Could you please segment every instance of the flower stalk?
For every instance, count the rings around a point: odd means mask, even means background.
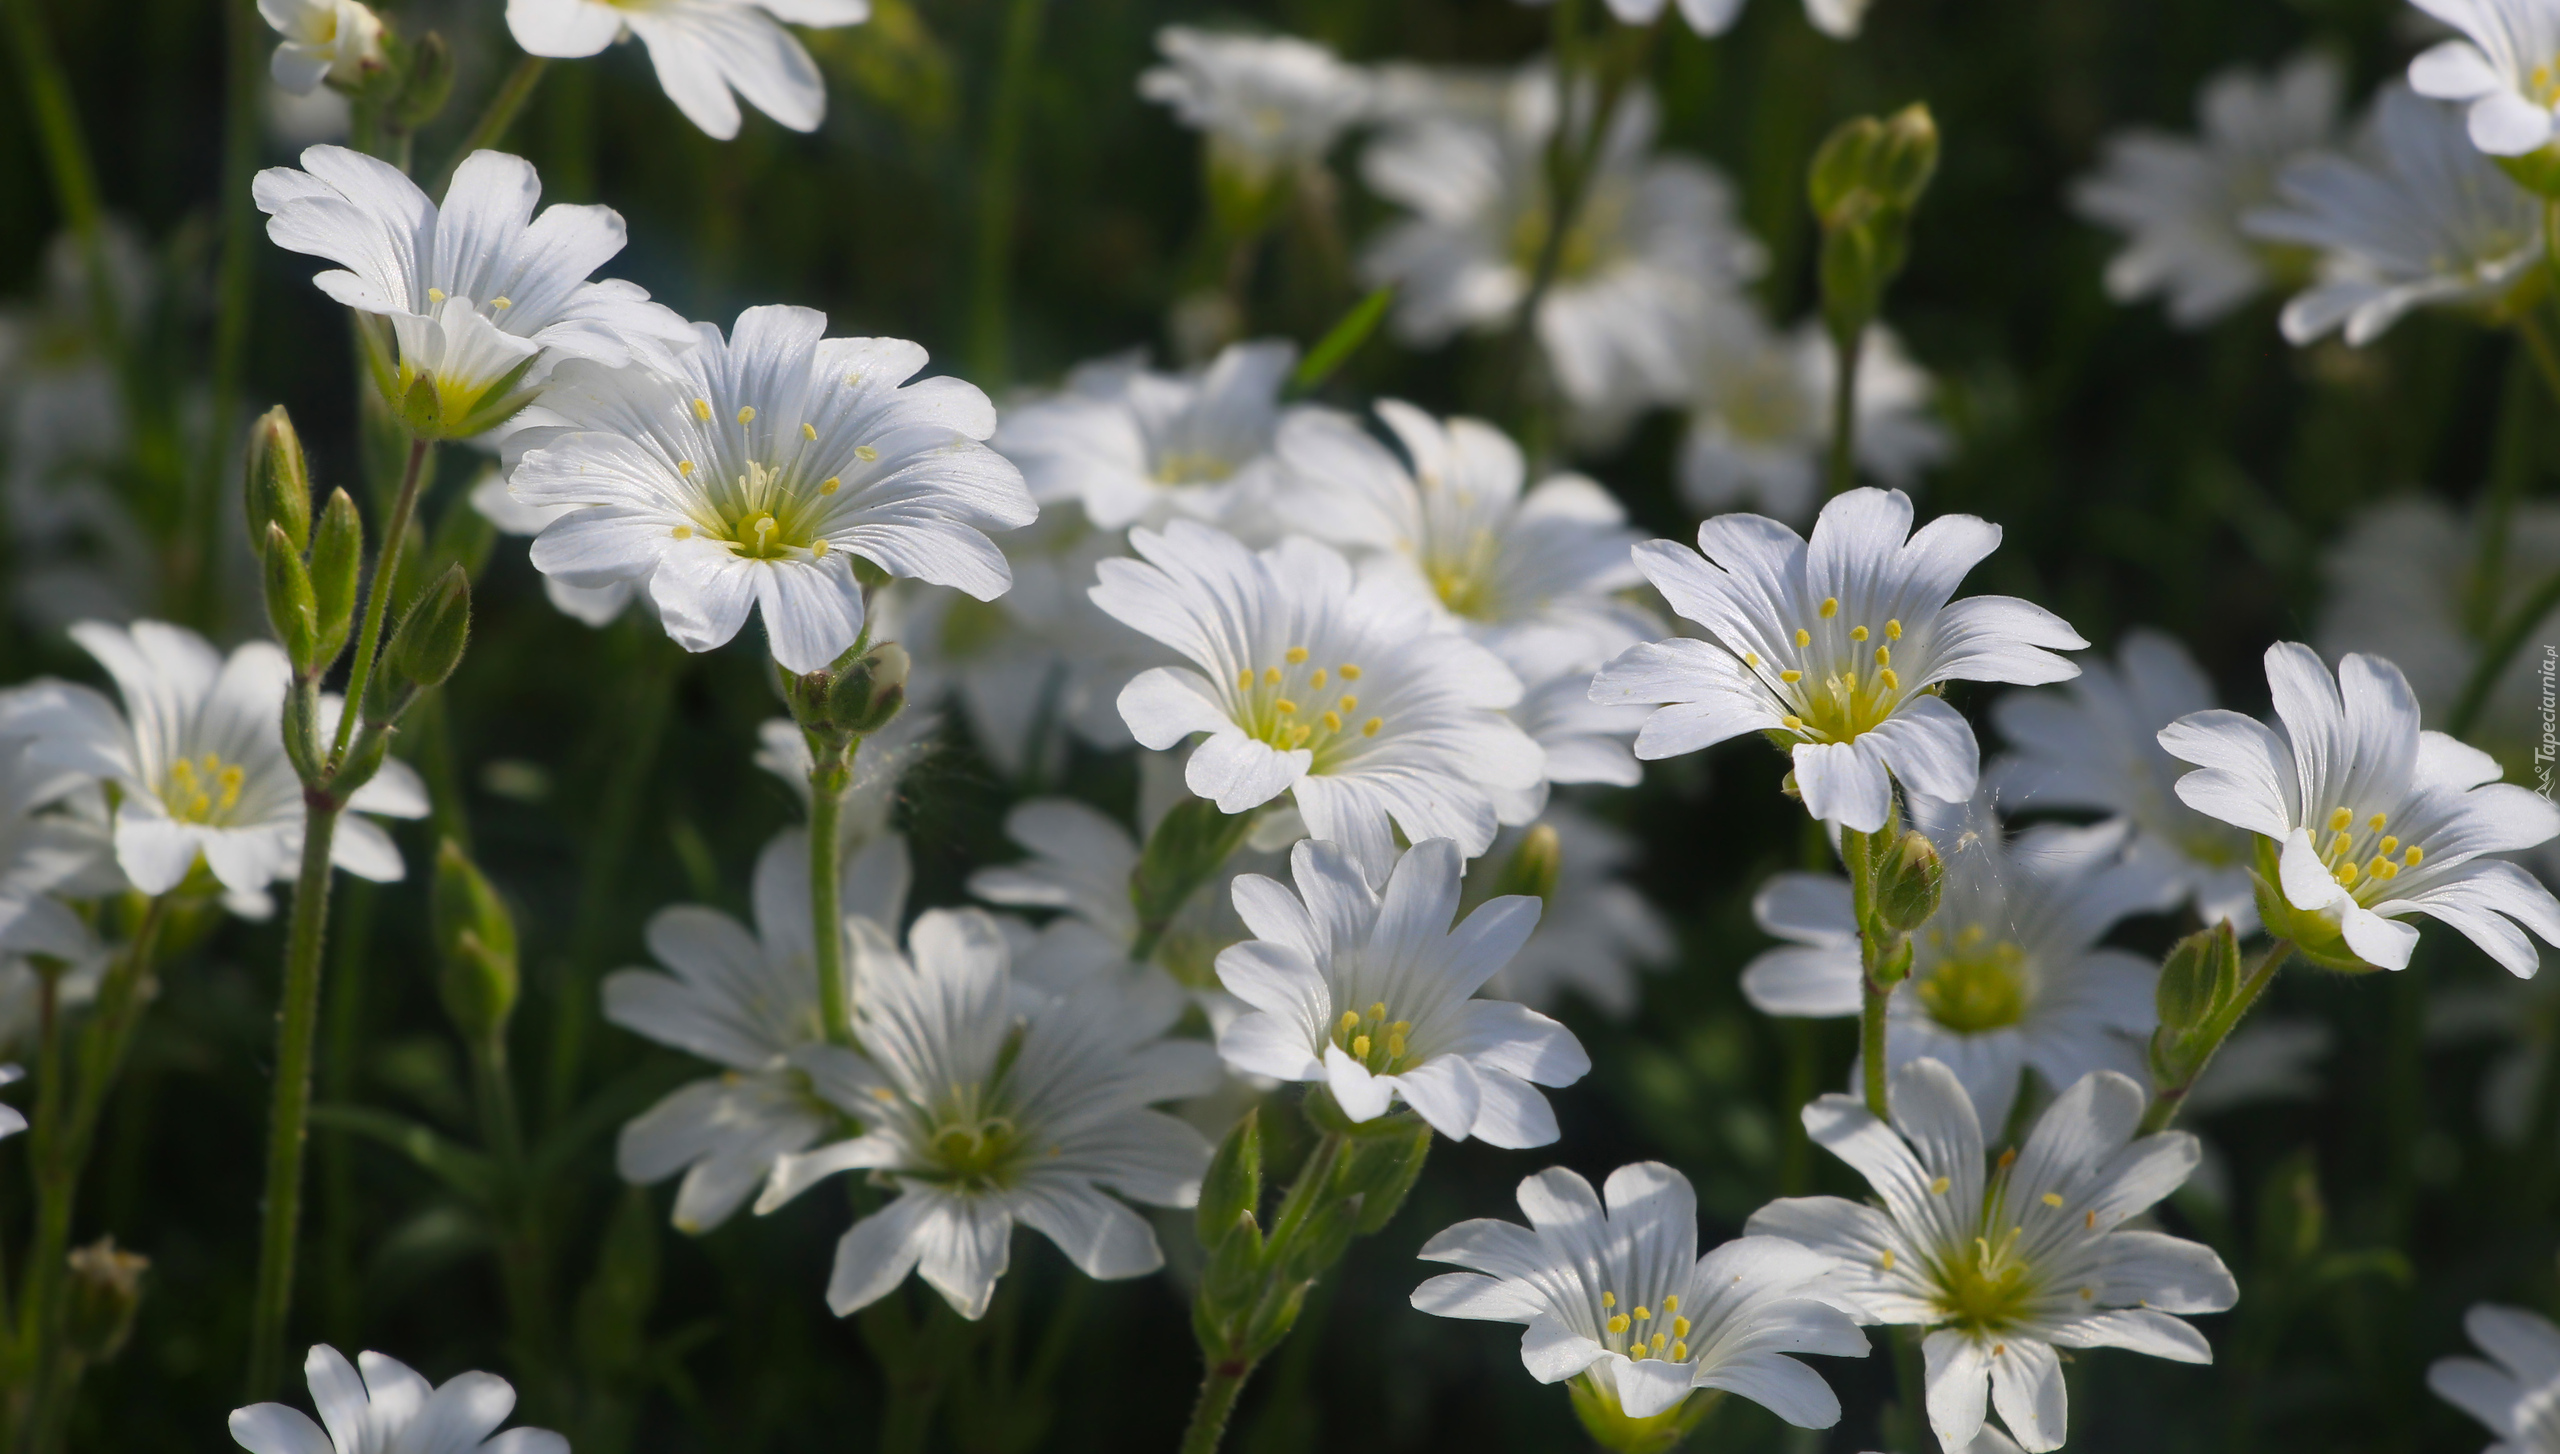
[[[364,617],[347,686],[347,710],[341,714],[331,752],[342,759],[346,754],[367,695],[398,570],[407,527],[414,514],[425,464],[433,447],[430,440],[413,437],[409,446],[400,488],[378,550],[364,607]]]
[[[1887,1054],[1888,1007],[1893,990],[1910,975],[1913,954],[1909,936],[1935,913],[1943,892],[1944,862],[1927,836],[1915,829],[1896,834],[1900,815],[1889,809],[1884,827],[1873,834],[1843,827],[1840,849],[1850,871],[1853,912],[1859,927],[1861,962],[1860,1054],[1862,1094],[1869,1109],[1880,1118],[1887,1116],[1889,1077]]]
[[[306,792],[307,815],[302,854],[291,905],[283,996],[279,1011],[278,1046],[270,1115],[259,1266],[253,1299],[246,1395],[253,1402],[280,1386],[285,1366],[285,1338],[292,1293],[321,978],[332,864],[331,851],[340,805],[327,791]]]
[[[2160,987],[2162,1021],[2152,1044],[2153,1093],[2137,1134],[2150,1135],[2167,1129],[2223,1044],[2268,987],[2295,947],[2291,941],[2277,938],[2242,975],[2232,927],[2228,921],[2180,943],[2164,964]]]

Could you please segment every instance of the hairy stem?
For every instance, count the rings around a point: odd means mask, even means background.
[[[843,931],[839,861],[841,812],[859,739],[834,749],[810,736],[813,764],[808,780],[811,796],[808,845],[814,959],[822,1021],[829,1043],[847,1047],[854,1045],[850,1002],[843,976]]]
[[[1826,496],[1837,496],[1856,486],[1855,446],[1857,383],[1863,352],[1863,330],[1842,344],[1835,339],[1836,364],[1831,405],[1831,433],[1826,482]]]
[[[1030,91],[1038,60],[1047,0],[1009,0],[1002,54],[979,164],[978,211],[970,359],[977,382],[997,389],[1010,380],[1010,291],[1013,238],[1018,205],[1017,174]]]
[[[402,483],[381,540],[363,609],[364,617],[347,686],[346,704],[338,723],[329,759],[333,767],[344,757],[364,705],[396,579],[407,528],[414,514],[424,465],[433,445],[427,440],[413,439],[409,446]]]
[[[259,1266],[253,1304],[246,1395],[251,1402],[266,1398],[278,1386],[284,1367],[285,1337],[292,1293],[328,905],[334,833],[342,806],[324,789],[306,789],[306,820],[301,860],[291,908],[270,1119]],[[377,570],[376,590],[386,584]]]
[[[459,143],[436,179],[433,195],[441,199],[459,165],[477,150],[493,147],[501,139],[534,92],[550,62],[542,56],[525,55],[501,83],[467,135]]]
[[[1246,1324],[1258,1322],[1277,1299],[1289,1294],[1278,1273],[1291,1264],[1295,1243],[1325,1199],[1350,1138],[1338,1131],[1326,1133],[1309,1155],[1283,1200],[1263,1250],[1264,1280]],[[1179,1447],[1182,1454],[1213,1454],[1218,1449],[1238,1398],[1259,1361],[1249,1349],[1233,1342],[1213,1347],[1203,1338],[1204,1374],[1191,1419]]]
[[[2184,1079],[2178,1084],[2157,1087],[2138,1134],[2149,1135],[2169,1128],[2187,1096],[2207,1071],[2216,1053],[2260,997],[2295,947],[2291,941],[2279,939],[2267,948],[2245,978],[2238,996],[2219,1010],[2202,1026],[2206,1047]]]

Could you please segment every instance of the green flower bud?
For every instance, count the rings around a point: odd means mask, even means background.
[[[1212,801],[1186,798],[1161,819],[1148,839],[1131,879],[1131,894],[1140,925],[1139,958],[1152,954],[1152,936],[1159,936],[1193,894],[1225,865],[1249,831],[1256,814],[1223,814]]]
[[[449,99],[455,79],[455,66],[451,49],[438,32],[430,31],[406,49],[406,68],[397,97],[389,110],[395,126],[413,131],[433,121],[442,112]]]
[[[1203,1246],[1215,1250],[1222,1248],[1224,1239],[1238,1228],[1239,1218],[1248,1216],[1259,1207],[1262,1191],[1261,1145],[1257,1110],[1249,1110],[1219,1145],[1204,1177],[1194,1223]]]
[[[1223,1324],[1249,1310],[1261,1291],[1263,1280],[1264,1239],[1252,1213],[1241,1211],[1209,1246],[1213,1249],[1203,1273],[1201,1288],[1203,1308],[1213,1322]]]
[[[1898,844],[1879,857],[1873,889],[1873,915],[1888,931],[1906,935],[1924,925],[1937,911],[1943,894],[1944,862],[1934,844],[1919,830],[1906,830]]]
[[[874,646],[849,666],[836,671],[826,693],[825,710],[829,725],[856,736],[868,736],[885,728],[903,708],[911,659],[903,647],[892,641]]]
[[[1535,897],[1550,907],[1560,877],[1562,851],[1559,836],[1551,824],[1540,822],[1528,831],[1496,877],[1491,890],[1491,896],[1516,895]]]
[[[451,566],[413,605],[393,635],[387,654],[394,671],[413,688],[423,690],[443,684],[458,666],[468,642],[470,615],[469,580],[458,564]]]
[[[298,677],[310,678],[319,668],[313,586],[302,557],[280,523],[270,521],[261,544],[262,588],[267,617],[279,643],[284,647]]]
[[[1620,1404],[1613,1379],[1583,1375],[1569,1382],[1570,1402],[1587,1433],[1600,1448],[1619,1454],[1668,1454],[1685,1440],[1723,1400],[1722,1390],[1700,1389],[1664,1412],[1643,1419],[1628,1415]]]
[[[2175,945],[2163,963],[2155,994],[2160,1024],[2164,1030],[2178,1035],[2197,1028],[2222,1004],[2238,991],[2240,979],[2239,953],[2234,929],[2227,919],[2214,928],[2185,937]]]
[[[511,914],[498,893],[455,842],[447,838],[439,848],[431,897],[433,931],[441,961],[438,989],[448,1015],[465,1038],[479,1045],[502,1041],[520,990],[516,934]]]
[[[328,498],[313,536],[308,571],[315,604],[315,655],[323,663],[333,662],[346,643],[353,622],[364,547],[362,519],[350,495],[340,488]]]
[[[279,404],[254,422],[248,438],[244,486],[244,500],[251,543],[263,551],[270,525],[280,528],[296,554],[308,547],[311,524],[311,489],[305,452],[285,407]]]
[[[69,1253],[62,1328],[65,1345],[74,1356],[91,1365],[114,1360],[129,1339],[142,1294],[141,1281],[151,1262],[147,1257],[118,1249],[111,1235]]]
[[[1337,1180],[1342,1193],[1360,1197],[1355,1229],[1362,1234],[1372,1234],[1384,1228],[1394,1217],[1420,1175],[1432,1144],[1432,1129],[1425,1123],[1357,1137],[1347,1151]]]

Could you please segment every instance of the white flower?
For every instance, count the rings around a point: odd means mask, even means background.
[[[785,23],[822,29],[857,24],[870,18],[870,0],[508,0],[507,21],[515,40],[531,55],[574,59],[594,55],[628,34],[644,42],[662,89],[688,119],[709,136],[725,141],[736,136],[742,119],[732,91],[788,129],[813,132],[825,114],[825,85],[816,65]]]
[[[1362,118],[1369,104],[1370,84],[1365,74],[1320,45],[1293,37],[1219,33],[1175,24],[1157,32],[1156,46],[1170,64],[1143,72],[1137,84],[1140,97],[1171,106],[1182,124],[1209,134],[1213,156],[1236,165],[1256,179],[1286,168],[1318,163],[1345,129]]]
[[[2057,1450],[2067,1434],[2066,1391],[2056,1349],[2122,1348],[2184,1362],[2209,1363],[2210,1347],[2179,1315],[2227,1310],[2237,1301],[2238,1287],[2215,1253],[2198,1243],[2122,1226],[2176,1189],[2198,1163],[2198,1143],[2190,1134],[2169,1132],[2133,1139],[2145,1105],[2142,1088],[2123,1074],[2096,1071],[2065,1090],[2037,1121],[2025,1144],[1986,1168],[1982,1124],[1953,1071],[1925,1058],[1899,1068],[1892,1078],[1890,1128],[1849,1095],[1825,1095],[1802,1112],[1810,1136],[1863,1174],[1884,1205],[1880,1208],[1831,1197],[1781,1199],[1752,1215],[1747,1231],[1786,1237],[1841,1260],[1831,1289],[1849,1299],[1867,1322],[1931,1327],[1924,1343],[1928,1417],[1940,1441],[1952,1450],[1975,1438],[1985,1421],[1985,1383],[2009,1434],[2027,1451]]]
[[[1821,321],[1809,320],[1787,335],[1772,334],[1746,302],[1709,309],[1690,346],[1689,417],[1677,464],[1683,502],[1705,515],[1748,503],[1793,525],[1812,515],[1828,464],[1837,354]],[[1888,328],[1874,324],[1864,336],[1856,385],[1854,455],[1860,469],[1896,488],[1906,487],[1950,448],[1946,434],[1927,417],[1931,377],[1912,363]]]
[[[2355,158],[2326,154],[2297,161],[2278,178],[2279,203],[2246,216],[2243,231],[2260,239],[2304,245],[2322,252],[2318,284],[2289,301],[2280,319],[2286,338],[2302,345],[2343,326],[2345,342],[2360,347],[2388,330],[2406,312],[2423,305],[2487,304],[2498,300],[2539,264],[2543,250],[2539,202],[2470,144],[2452,111],[2394,84],[2383,89]]]
[[[2122,918],[2167,907],[2166,878],[2148,865],[2120,859],[2121,830],[2040,827],[2009,841],[1985,801],[1973,805],[1915,801],[1914,825],[1938,847],[1945,865],[1942,905],[1914,936],[1912,969],[1888,999],[1887,1062],[1894,1069],[1925,1056],[1951,1068],[1987,1123],[2004,1126],[2024,1071],[2032,1069],[2048,1090],[2057,1091],[2102,1068],[2143,1075],[2148,1037],[2156,1023],[2154,960],[2099,944]],[[1753,900],[1761,929],[1791,944],[1761,953],[1744,971],[1742,989],[1755,1008],[1773,1016],[1852,1017],[1862,1009],[1859,935],[1847,880],[1831,875],[1780,873]]]
[[[1871,0],[1805,0],[1805,17],[1815,27],[1837,40],[1855,37]],[[1721,35],[1737,21],[1745,0],[1676,0],[1680,15],[1698,35],[1711,37]],[[1666,0],[1608,0],[1608,9],[1619,22],[1631,25],[1653,24],[1665,8]],[[1523,0],[1523,3],[1544,5],[1553,0]]]
[[[2293,162],[2329,149],[2338,138],[2343,72],[2336,59],[2310,51],[2267,74],[2236,66],[2210,77],[2197,98],[2199,134],[2192,139],[2141,127],[2108,136],[2099,170],[2073,185],[2072,204],[2084,216],[2127,236],[2105,273],[2107,293],[2120,303],[2161,295],[2174,325],[2191,329],[2214,323],[2269,285],[2281,271],[2266,244],[2243,234],[2242,217],[2275,201],[2277,178]]]
[[[1643,582],[1628,557],[1640,534],[1625,527],[1624,510],[1602,485],[1580,475],[1555,475],[1526,490],[1526,465],[1519,447],[1497,428],[1472,418],[1440,421],[1402,401],[1384,400],[1375,409],[1403,452],[1400,459],[1349,415],[1323,410],[1300,411],[1280,427],[1277,452],[1288,477],[1272,508],[1281,525],[1374,559],[1443,611],[1454,625],[1526,673],[1542,662],[1585,671],[1657,631],[1660,624],[1616,597]]]
[[[910,962],[875,925],[853,919],[856,1028],[862,1054],[819,1045],[796,1056],[820,1094],[867,1126],[864,1135],[780,1160],[755,1209],[767,1213],[833,1172],[860,1168],[899,1193],[883,1210],[856,1223],[839,1242],[827,1303],[841,1317],[889,1293],[914,1269],[968,1319],[981,1317],[1004,1270],[1016,1221],[1037,1229],[1092,1278],[1126,1278],[1152,1272],[1164,1260],[1148,1224],[1104,1191],[1156,1206],[1194,1203],[1211,1150],[1199,1133],[1150,1105],[1207,1091],[1218,1079],[1214,1056],[1203,1043],[1161,1039],[1181,1006],[1177,998],[1148,1003],[1091,983],[1072,995],[1050,997],[1018,982],[1009,970],[1005,935],[982,910],[933,910],[920,916],[909,935]]]
[[[112,828],[117,861],[136,890],[155,895],[178,888],[201,858],[235,912],[259,918],[270,912],[267,884],[296,874],[305,820],[302,786],[283,748],[282,718],[293,671],[282,649],[269,642],[248,642],[225,658],[192,631],[147,620],[127,628],[83,621],[70,634],[116,680],[124,711],[91,687],[57,682],[31,684],[8,729],[31,738],[33,762],[86,774],[119,790]],[[331,857],[336,867],[377,882],[398,881],[404,873],[400,852],[387,833],[361,814],[415,818],[429,811],[423,783],[405,763],[387,758],[374,778],[354,793],[336,825]],[[321,730],[332,731],[342,704],[334,695],[322,698]]]
[[[1122,715],[1141,745],[1163,751],[1196,732],[1210,734],[1190,758],[1185,775],[1192,792],[1238,814],[1291,792],[1311,834],[1342,845],[1380,881],[1395,857],[1394,830],[1413,842],[1449,836],[1469,855],[1481,853],[1496,833],[1495,792],[1532,787],[1540,775],[1542,752],[1501,713],[1521,696],[1518,678],[1490,652],[1434,622],[1429,606],[1389,579],[1358,579],[1340,554],[1300,537],[1258,554],[1209,526],[1176,520],[1162,534],[1139,528],[1131,536],[1141,561],[1104,560],[1092,598],[1105,612],[1182,654],[1201,669],[1154,667],[1132,680],[1118,698]]]
[[[1524,1324],[1521,1361],[1541,1384],[1580,1377],[1633,1420],[1670,1413],[1699,1389],[1719,1389],[1753,1400],[1800,1428],[1828,1428],[1840,1418],[1840,1402],[1821,1376],[1789,1354],[1867,1355],[1868,1339],[1825,1286],[1832,1260],[1779,1237],[1744,1237],[1699,1256],[1696,1199],[1688,1178],[1658,1161],[1617,1168],[1605,1182],[1605,1203],[1582,1176],[1560,1167],[1523,1179],[1516,1195],[1530,1227],[1484,1218],[1453,1225],[1424,1244],[1419,1257],[1472,1269],[1431,1278],[1412,1293],[1413,1307],[1438,1316]]]
[[[2412,60],[2407,71],[2408,84],[2420,95],[2468,105],[2467,132],[2479,151],[2495,156],[2521,156],[2540,151],[2560,136],[2560,5],[2550,0],[2411,0],[2416,7],[2468,37],[2443,41]]]
[[[1998,546],[2000,527],[1969,515],[1944,516],[1912,534],[1912,503],[1902,492],[1860,488],[1826,503],[1808,541],[1782,523],[1753,514],[1727,514],[1701,524],[1698,554],[1665,540],[1637,546],[1637,562],[1679,614],[1706,627],[1714,642],[1678,638],[1634,647],[1602,670],[1591,688],[1594,701],[1662,703],[1636,741],[1638,758],[1666,758],[1759,730],[1790,744],[1796,786],[1813,817],[1865,833],[1882,829],[1892,806],[1888,773],[1913,795],[1957,803],[1971,798],[1978,778],[1978,748],[1970,725],[1931,688],[1959,679],[2041,685],[2071,678],[2079,669],[2047,648],[2078,649],[2088,644],[2055,615],[2015,597],[1979,596],[1948,603],[1963,574]]]
[[[1537,899],[1509,895],[1481,905],[1453,928],[1463,864],[1457,845],[1443,838],[1420,842],[1398,861],[1381,895],[1340,846],[1310,839],[1297,844],[1290,855],[1298,893],[1269,878],[1247,874],[1234,882],[1234,904],[1256,937],[1221,952],[1216,969],[1227,990],[1252,1008],[1220,1033],[1218,1052],[1237,1073],[1322,1083],[1355,1123],[1384,1116],[1399,1097],[1444,1137],[1514,1148],[1550,1144],[1559,1135],[1553,1111],[1535,1086],[1569,1086],[1590,1070],[1589,1056],[1564,1026],[1518,1004],[1474,997],[1520,950],[1540,916]]]
[[[1012,907],[1052,910],[1087,927],[1126,958],[1140,928],[1131,894],[1132,876],[1140,861],[1141,845],[1120,823],[1088,805],[1061,797],[1021,802],[1006,815],[1005,834],[1030,854],[1018,862],[979,869],[968,879],[970,892],[988,902]],[[1158,942],[1150,961],[1200,997],[1225,1000],[1214,988],[1213,961],[1219,952],[1249,935],[1231,902],[1229,887],[1237,875],[1277,861],[1248,849],[1237,853],[1181,906]]]
[[[472,1371],[435,1386],[396,1359],[370,1351],[361,1353],[355,1367],[329,1345],[313,1345],[305,1361],[305,1374],[320,1422],[287,1405],[269,1402],[233,1410],[228,1427],[237,1444],[255,1454],[508,1454],[570,1454],[565,1437],[545,1429],[520,1428],[492,1435],[513,1410],[517,1397],[510,1383],[494,1374]]]
[[[2244,935],[2257,927],[2247,835],[2197,812],[2178,798],[2175,784],[2186,769],[2161,746],[2157,734],[2172,721],[2216,705],[2212,685],[2181,644],[2163,633],[2142,628],[2128,634],[2113,666],[2095,661],[2063,691],[2007,694],[1993,705],[1993,719],[2014,750],[1995,762],[1990,774],[1995,790],[2010,810],[2052,808],[2106,811],[2131,832],[2128,854],[2171,875],[2207,925],[2229,918]]]
[[[2260,873],[2276,883],[2294,921],[2269,926],[2315,957],[2355,960],[2389,969],[2404,968],[2420,934],[2402,916],[2425,913],[2455,929],[2520,978],[2534,974],[2539,957],[2524,928],[2560,945],[2560,901],[2515,864],[2484,855],[2527,849],[2560,835],[2560,809],[2528,788],[2502,783],[2495,759],[2440,732],[2421,730],[2419,705],[2398,668],[2378,658],[2349,653],[2333,679],[2316,652],[2298,643],[2277,643],[2264,656],[2280,731],[2236,712],[2217,710],[2190,714],[2160,732],[2162,747],[2202,769],[2178,779],[2177,793],[2191,808],[2259,835]]]
[[[357,87],[382,65],[382,22],[372,10],[355,0],[259,0],[259,14],[283,38],[271,57],[270,72],[276,85],[297,97],[312,93],[324,79],[341,87]]]
[[[2464,1319],[2465,1331],[2489,1360],[2456,1356],[2436,1360],[2427,1371],[2429,1389],[2484,1424],[2500,1441],[2486,1454],[2560,1454],[2560,1328],[2542,1315],[2522,1309],[2483,1303],[2471,1306]]]
[[[1592,672],[1588,660],[1568,665],[1526,688],[1521,702],[1506,714],[1541,750],[1545,758],[1540,780],[1526,789],[1500,789],[1493,794],[1498,821],[1509,826],[1527,825],[1547,810],[1553,785],[1636,786],[1643,773],[1630,745],[1650,714],[1645,706],[1604,704],[1591,699]],[[1524,676],[1530,664],[1521,663]]]
[[[22,719],[49,711],[56,690],[44,683],[0,692],[0,951],[36,951],[76,960],[92,938],[87,924],[54,896],[85,897],[122,887],[112,866],[112,842],[102,800],[87,775],[40,758],[35,743],[17,735],[40,725]],[[6,1030],[0,1030],[0,1047],[8,1042]]]
[[[1756,274],[1763,262],[1760,247],[1738,229],[1730,187],[1712,168],[1690,158],[1650,155],[1657,114],[1649,94],[1637,90],[1619,105],[1533,328],[1557,384],[1576,409],[1613,412],[1678,396],[1683,382],[1681,340],[1690,320],[1717,295]],[[1408,343],[1432,347],[1464,329],[1491,332],[1509,328],[1529,290],[1548,229],[1547,158],[1564,107],[1553,71],[1540,63],[1523,70],[1508,88],[1498,117],[1432,113],[1390,130],[1364,152],[1361,172],[1373,192],[1414,214],[1376,237],[1361,260],[1369,282],[1397,286],[1394,329]],[[1588,125],[1589,95],[1583,91],[1572,106],[1578,125]]]
[[[654,367],[613,369],[582,361],[560,370],[544,394],[544,410],[564,421],[518,457],[509,480],[517,499],[532,506],[588,505],[549,524],[530,550],[535,567],[581,587],[644,581],[671,637],[689,651],[707,651],[729,641],[759,604],[775,659],[794,673],[823,669],[861,637],[865,606],[851,558],[858,554],[890,573],[958,587],[988,601],[1011,583],[1004,557],[985,532],[1028,525],[1037,513],[1014,467],[981,443],[994,429],[994,411],[977,387],[947,376],[906,383],[927,361],[920,346],[897,339],[824,339],[825,315],[805,308],[770,306],[743,311],[726,340],[715,325],[697,325],[697,346]]]
[[[1076,368],[1059,394],[1007,411],[991,444],[1020,467],[1034,498],[1042,505],[1077,500],[1094,525],[1110,531],[1140,522],[1154,527],[1177,515],[1215,521],[1268,488],[1274,435],[1282,416],[1281,394],[1296,360],[1295,345],[1280,340],[1229,345],[1204,371],[1174,375],[1145,369],[1137,357],[1124,354]]]
[[[381,317],[396,339],[397,362],[374,358],[376,381],[395,404],[422,378],[432,381],[444,433],[480,433],[515,413],[562,358],[585,358],[616,367],[692,337],[683,321],[628,281],[588,282],[588,275],[623,249],[626,231],[620,215],[605,206],[555,204],[534,216],[541,185],[533,167],[521,158],[491,151],[475,152],[456,169],[440,209],[415,183],[384,161],[339,146],[314,146],[301,153],[304,171],[274,167],[257,174],[253,193],[277,246],[338,262],[343,269],[315,275],[316,287],[361,314]]]
[[[1622,875],[1638,861],[1640,848],[1629,836],[1573,807],[1555,803],[1529,828],[1507,830],[1486,855],[1490,863],[1504,863],[1536,825],[1553,829],[1559,841],[1561,865],[1557,885],[1526,945],[1485,985],[1488,995],[1544,1009],[1574,991],[1611,1016],[1623,1020],[1637,1008],[1639,970],[1668,963],[1677,948],[1670,929],[1659,912]]]
[[[838,1125],[839,1116],[789,1063],[792,1052],[824,1041],[814,963],[805,834],[777,836],[760,854],[754,875],[754,932],[717,910],[688,904],[661,909],[645,931],[651,955],[674,973],[628,967],[605,977],[604,1016],[616,1025],[726,1067],[726,1073],[683,1086],[625,1125],[618,1144],[617,1169],[626,1180],[643,1185],[683,1171],[672,1223],[687,1233],[702,1233],[723,1223],[783,1156],[805,1150]],[[887,925],[899,922],[908,877],[904,840],[882,837],[845,866],[844,912]]]
[[[466,497],[470,507],[503,534],[534,538],[555,521],[582,507],[573,505],[532,506],[514,498],[503,472],[492,468],[471,488]],[[575,586],[556,576],[542,576],[546,597],[556,609],[592,628],[602,628],[621,616],[638,593],[633,581],[618,579],[597,587]]]

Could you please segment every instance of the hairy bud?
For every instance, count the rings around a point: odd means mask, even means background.
[[[1874,884],[1873,913],[1887,930],[1905,935],[1924,925],[1937,911],[1943,894],[1944,862],[1934,844],[1919,830],[1907,830],[1897,844],[1879,856]]]
[[[363,552],[363,525],[354,501],[343,488],[329,496],[313,536],[308,568],[315,610],[315,657],[324,664],[334,661],[345,644],[353,624]]]
[[[441,685],[456,669],[468,644],[470,617],[469,579],[456,563],[417,600],[392,636],[387,655],[395,673],[414,689],[422,690]]]
[[[269,623],[299,677],[310,678],[323,664],[317,658],[317,631],[313,587],[302,557],[280,523],[270,521],[261,544],[262,590]]]
[[[278,404],[255,422],[249,434],[244,482],[244,500],[250,539],[257,549],[265,550],[271,525],[281,530],[292,550],[298,554],[308,546],[311,526],[311,488],[305,452],[285,407]]]

